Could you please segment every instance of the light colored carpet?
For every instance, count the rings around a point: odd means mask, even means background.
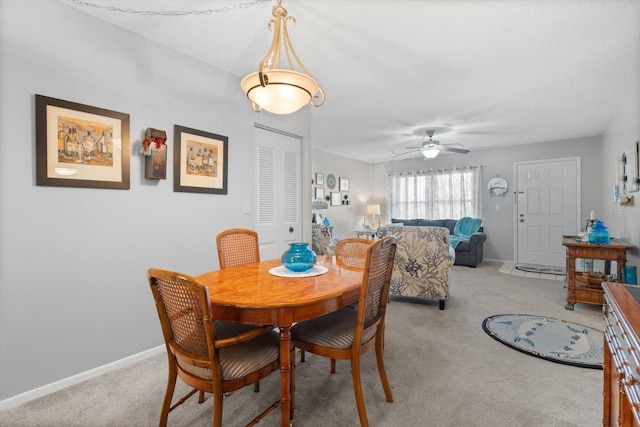
[[[475,269],[454,265],[452,272],[451,296],[444,311],[439,311],[436,302],[427,305],[395,301],[390,304],[387,320],[385,360],[395,402],[386,402],[377,371],[373,352],[364,356],[362,366],[365,401],[371,426],[490,427],[594,427],[602,425],[602,371],[557,364],[515,351],[495,341],[482,330],[482,319],[497,313],[534,313],[578,323],[603,330],[604,326],[600,307],[577,304],[574,311],[564,310],[566,292],[561,281],[511,276],[498,272],[503,263],[486,261]],[[0,424],[4,427],[28,427],[157,426],[166,379],[166,355],[151,358],[128,367],[0,413]],[[348,362],[338,361],[336,375],[329,374],[329,360],[307,354],[307,362],[296,366],[296,410],[294,426],[302,427],[359,425]],[[275,374],[261,382],[261,391],[256,395],[250,386],[225,398],[224,426],[243,426],[279,395],[279,377]],[[211,397],[201,405],[193,398],[169,415],[169,426],[211,426]],[[280,426],[279,409],[266,416],[259,426]],[[187,391],[179,381],[179,391]]]

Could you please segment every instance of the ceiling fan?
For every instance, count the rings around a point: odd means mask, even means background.
[[[459,144],[441,144],[436,140],[432,140],[433,135],[435,134],[435,130],[427,130],[426,134],[416,146],[410,147],[405,147],[408,151],[401,153],[393,153],[398,156],[403,155],[418,151],[421,151],[425,158],[432,159],[436,157],[442,151],[464,154],[468,153],[470,150],[459,148],[454,148],[449,145],[461,145]],[[428,135],[429,140],[425,140]]]

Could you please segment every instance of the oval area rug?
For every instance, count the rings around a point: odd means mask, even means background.
[[[484,320],[482,326],[484,331],[494,339],[514,349],[530,355],[554,362],[592,369],[602,369],[604,349],[604,336],[603,332],[587,326],[547,317],[522,314],[502,314],[488,317]]]

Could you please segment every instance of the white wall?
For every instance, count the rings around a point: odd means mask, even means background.
[[[338,185],[332,190],[327,187],[326,182],[327,175],[331,173],[337,178],[346,177],[350,182],[350,191],[341,195],[348,194],[350,205],[330,206],[326,209],[313,210],[314,213],[319,213],[324,217],[328,217],[333,227],[333,238],[341,238],[355,237],[353,230],[362,229],[362,224],[366,211],[367,204],[374,203],[384,203],[383,199],[372,200],[370,195],[372,190],[371,174],[372,170],[371,164],[336,155],[315,149],[312,155],[312,173],[324,173],[325,179],[325,185],[320,187],[325,188],[325,194],[329,195],[333,191],[338,191]],[[372,219],[368,217],[368,222]]]
[[[240,79],[96,19],[61,2],[45,0],[18,1],[0,0],[0,319],[0,400],[163,344],[159,324],[145,274],[149,267],[172,269],[195,275],[218,267],[214,236],[225,227],[253,227],[254,215],[241,213],[245,200],[254,206],[255,188],[253,125],[256,121],[303,137],[303,182],[310,182],[310,130],[308,109],[287,117],[253,113],[239,86]],[[112,190],[35,186],[35,93],[131,114],[131,190]],[[229,136],[228,196],[172,192],[173,128],[175,124]],[[138,153],[141,136],[148,127],[166,130],[169,134],[168,179],[160,181],[144,180],[143,156]],[[303,185],[304,216],[310,218],[311,188]],[[305,237],[310,242],[310,220],[305,222]]]
[[[633,206],[621,206],[613,202],[613,186],[616,180],[615,173],[616,158],[620,156],[633,143],[640,140],[640,76],[630,89],[626,97],[621,103],[618,110],[604,133],[604,143],[600,154],[600,174],[602,182],[601,202],[602,208],[601,217],[609,229],[611,235],[620,237],[635,248],[627,254],[628,265],[636,265],[640,270],[640,192],[628,193],[634,196],[635,202]]]
[[[590,210],[601,211],[600,191],[600,176],[591,172],[600,169],[601,137],[591,137],[568,140],[515,146],[489,150],[472,151],[465,155],[452,154],[442,155],[433,160],[411,159],[375,165],[373,174],[374,190],[376,197],[385,193],[384,174],[392,172],[482,165],[483,182],[482,187],[482,216],[484,230],[487,234],[487,240],[484,245],[484,257],[488,259],[514,260],[514,229],[515,207],[513,189],[514,184],[513,167],[514,162],[571,157],[580,157],[582,169],[581,194],[581,218],[589,218]],[[505,179],[510,187],[506,197],[490,197],[488,191],[488,182],[498,175]]]

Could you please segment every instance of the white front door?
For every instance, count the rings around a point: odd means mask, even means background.
[[[565,235],[575,235],[579,231],[580,223],[579,213],[580,193],[579,158],[571,158],[533,162],[515,163],[517,180],[516,195],[516,224],[517,228],[516,255],[516,262],[523,264],[534,264],[550,266],[563,266],[565,262],[565,250],[561,244]]]
[[[258,174],[256,210],[257,218],[257,231],[259,236],[260,254],[262,260],[266,260],[280,258],[290,242],[301,241],[302,237],[301,216],[301,158],[302,142],[301,138],[256,126],[254,130]]]

